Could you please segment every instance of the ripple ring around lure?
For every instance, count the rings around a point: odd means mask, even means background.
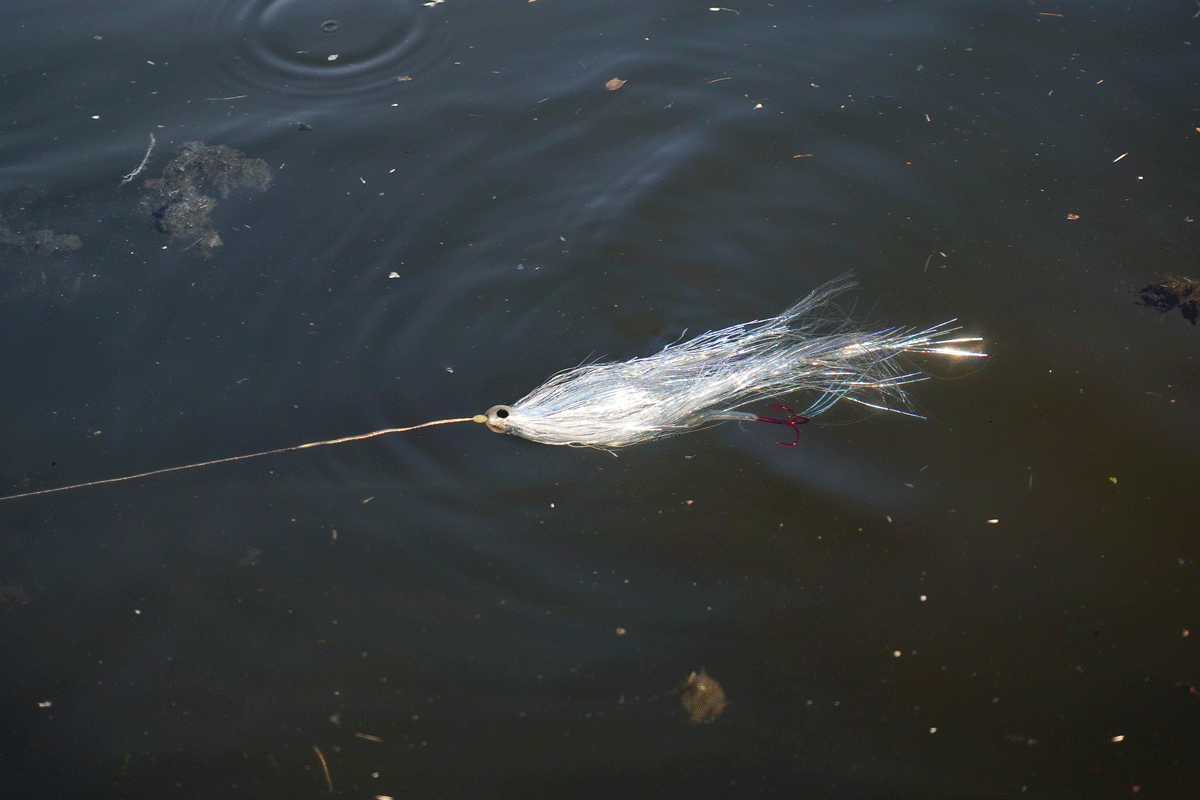
[[[412,68],[411,59],[426,41],[426,11],[413,0],[348,0],[332,3],[327,0],[227,0],[210,13],[206,21],[215,34],[212,40],[227,42],[221,53],[222,68],[229,72],[233,90],[262,89],[293,97],[338,99],[396,83],[396,78]]]

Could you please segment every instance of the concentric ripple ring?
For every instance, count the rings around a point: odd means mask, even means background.
[[[424,10],[411,0],[229,0],[220,5],[208,24],[217,30],[216,40],[227,42],[220,55],[221,65],[235,84],[229,89],[263,89],[298,97],[344,97],[348,94],[379,87],[401,75],[417,49],[425,40]]]

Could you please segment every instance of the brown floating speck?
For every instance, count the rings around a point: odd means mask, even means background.
[[[727,703],[724,693],[719,684],[702,670],[698,672],[692,672],[681,685],[681,702],[693,724],[709,723],[715,721],[723,711]]]

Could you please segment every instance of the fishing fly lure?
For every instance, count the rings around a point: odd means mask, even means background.
[[[968,347],[982,341],[974,337],[949,338],[958,329],[952,320],[922,330],[891,328],[864,332],[831,303],[834,297],[855,285],[849,273],[823,285],[775,317],[743,323],[669,346],[654,355],[618,362],[587,364],[561,372],[514,404],[493,406],[484,416],[489,429],[546,444],[617,448],[677,434],[727,420],[752,420],[795,426],[845,400],[915,417],[903,386],[928,377],[898,364],[900,355],[918,353],[979,357],[984,354]],[[783,406],[770,406],[787,412],[783,420],[737,410],[747,404],[797,393],[815,394],[809,406],[798,414]]]
[[[499,433],[513,434],[538,443],[614,449],[674,435],[725,421],[759,421],[790,426],[796,433],[795,440],[780,443],[791,447],[800,439],[797,427],[843,400],[916,417],[904,387],[927,376],[900,364],[906,353],[983,358],[978,337],[955,337],[955,319],[925,329],[901,328],[865,330],[831,301],[856,283],[849,273],[819,287],[779,315],[705,333],[689,341],[669,345],[656,354],[624,361],[586,364],[560,372],[513,405],[499,405],[472,417],[440,420],[146,472],[7,496],[7,500],[129,480],[270,455],[367,439],[431,426],[473,421]],[[800,392],[815,396],[800,414],[783,405],[768,405],[784,412],[783,418],[763,417],[741,409],[746,405]]]

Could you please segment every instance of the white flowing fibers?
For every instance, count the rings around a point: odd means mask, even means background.
[[[902,369],[895,361],[904,352],[979,357],[985,355],[970,348],[979,338],[948,338],[957,328],[952,320],[923,330],[894,328],[864,332],[830,302],[834,296],[855,285],[853,276],[847,274],[820,287],[776,317],[743,323],[667,347],[654,355],[621,362],[587,364],[561,372],[511,406],[495,406],[485,414],[489,429],[546,444],[617,448],[680,433],[725,420],[754,420],[757,415],[737,409],[746,404],[800,392],[817,395],[801,414],[807,418],[824,411],[843,399],[882,409],[912,415],[903,386],[927,376]]]

